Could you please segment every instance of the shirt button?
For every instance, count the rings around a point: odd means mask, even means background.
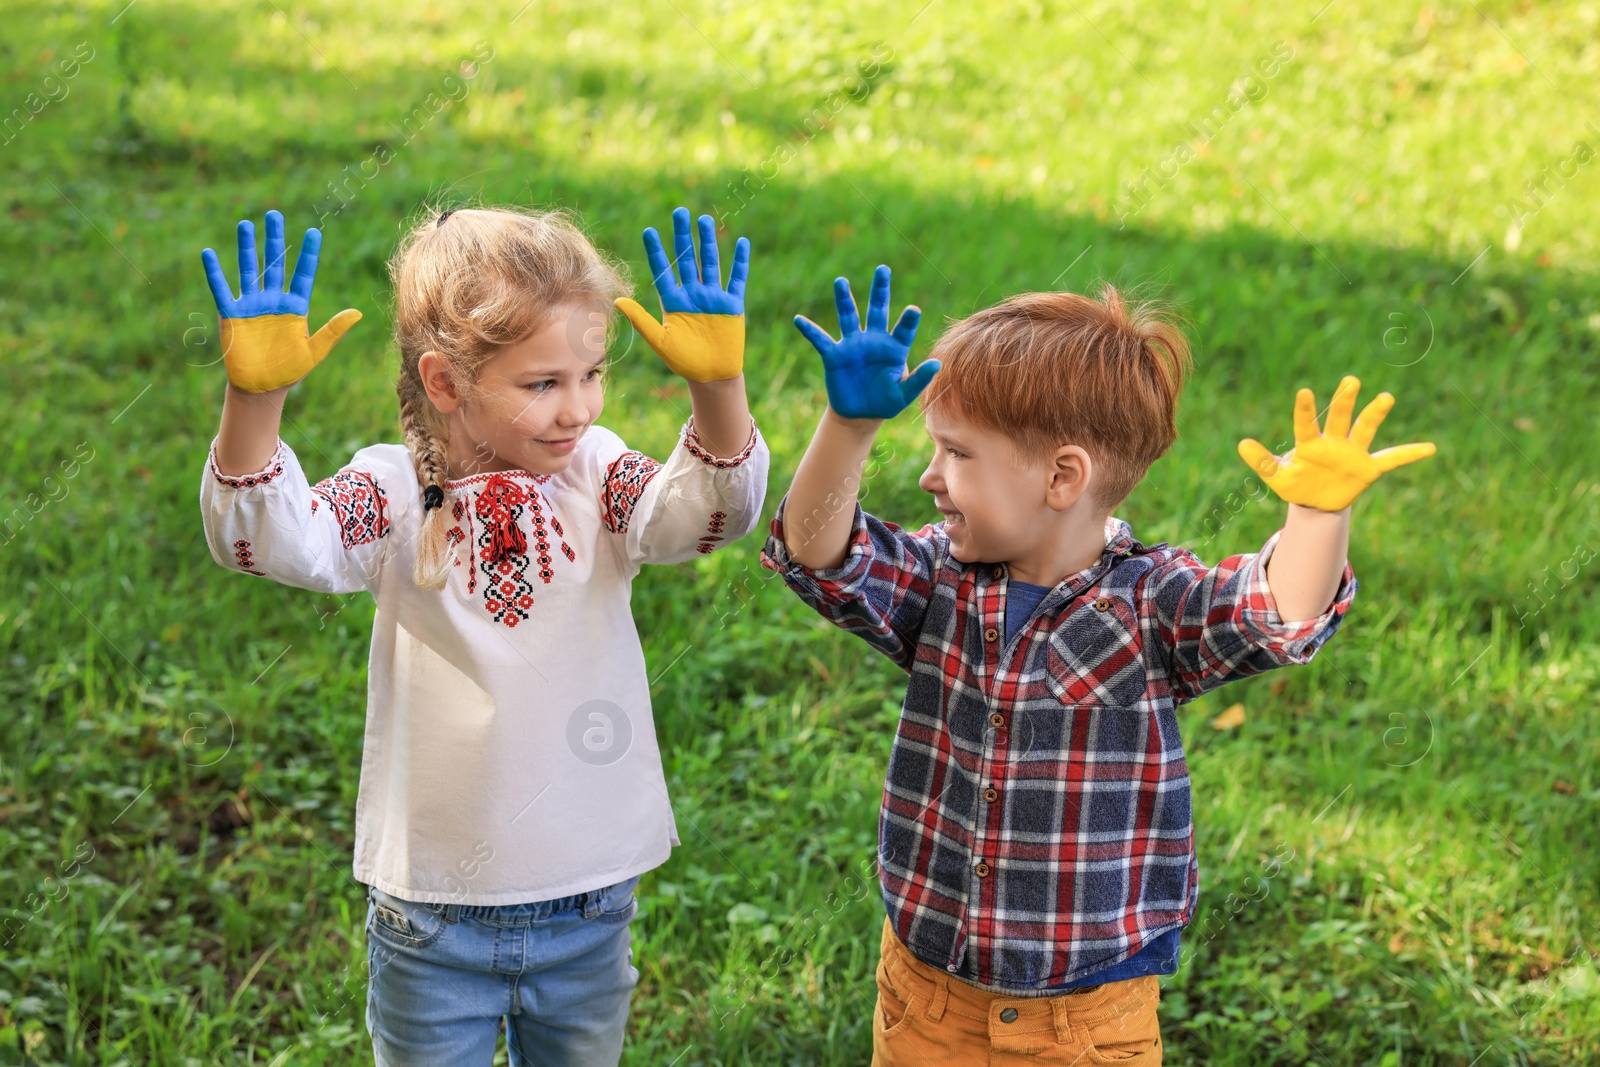
[[[998,630],[993,627],[989,627],[984,632],[984,637],[986,641],[993,642],[997,640],[998,636]]]
[[[1002,1022],[1009,1023],[1013,1022],[1018,1018],[1018,1013],[1016,1009],[1008,1007],[1002,1010],[999,1016]]]
[[[990,715],[990,723],[996,727],[1002,727],[1005,723],[1004,714],[997,712]]]
[[[1100,612],[1105,612],[1109,610],[1111,606],[1111,600],[1105,597],[1100,597],[1094,601],[1094,609]]]
[[[998,793],[996,789],[991,786],[983,791],[983,797],[986,802],[994,802],[998,797]]]
[[[986,863],[980,862],[975,866],[975,873],[981,878],[987,877],[990,872],[990,867]]]

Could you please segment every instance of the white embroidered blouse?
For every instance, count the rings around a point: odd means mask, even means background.
[[[645,659],[630,608],[631,582],[642,564],[685,562],[752,531],[763,503],[770,454],[754,423],[744,450],[729,459],[712,456],[701,447],[690,418],[665,465],[627,447],[615,433],[594,425],[581,438],[567,471],[549,477],[516,470],[452,480],[447,501],[455,566],[443,590],[419,590],[411,577],[424,508],[410,453],[400,444],[362,448],[340,472],[312,486],[286,443],[261,472],[237,477],[217,472],[214,440],[199,494],[207,542],[218,564],[293,586],[328,592],[369,591],[377,601],[369,661],[367,719],[355,819],[354,874],[362,882],[410,901],[491,905],[547,900],[603,887],[663,864],[678,840],[654,730]]]

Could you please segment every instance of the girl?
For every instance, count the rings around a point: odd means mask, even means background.
[[[235,300],[210,248],[201,255],[219,310],[229,387],[199,494],[209,548],[220,565],[320,592],[368,591],[376,599],[353,871],[369,888],[367,1022],[378,1064],[491,1064],[503,1019],[511,1063],[591,1066],[618,1062],[634,982],[629,932],[637,880],[679,844],[654,733],[645,661],[628,601],[640,564],[684,562],[751,531],[763,505],[769,453],[749,414],[741,367],[748,242],[740,238],[726,291],[722,288],[712,219],[702,216],[699,270],[686,208],[674,212],[679,285],[653,228],[644,237],[664,315],[660,325],[630,299],[620,273],[562,213],[491,209],[450,210],[414,228],[391,261],[401,365],[397,388],[404,443],[364,447],[340,472],[311,486],[278,430],[287,387],[310,371],[360,315],[346,310],[310,338],[305,323],[321,237],[308,229],[289,290],[284,293],[284,219],[268,211],[263,285],[258,289],[253,224],[238,224],[241,295]],[[631,449],[601,425],[604,343],[614,301],[635,321],[665,363],[687,379],[694,410],[665,464]]]

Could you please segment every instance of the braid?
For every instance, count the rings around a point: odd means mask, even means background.
[[[427,397],[414,365],[403,369],[396,388],[400,403],[400,422],[406,445],[411,453],[419,481],[425,490],[437,490],[432,495],[442,503],[448,503],[450,495],[447,485],[449,469],[445,448],[448,438],[448,430],[437,417],[437,411]],[[444,505],[429,508],[425,506],[424,521],[418,542],[414,581],[421,588],[436,589],[444,587],[451,565],[447,531],[449,522]]]

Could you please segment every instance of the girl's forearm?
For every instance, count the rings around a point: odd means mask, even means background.
[[[250,474],[262,470],[272,458],[277,449],[282,412],[288,387],[260,394],[244,392],[230,383],[227,387],[216,449],[216,462],[220,473],[232,475]]]
[[[1287,622],[1311,619],[1321,615],[1332,603],[1346,565],[1350,523],[1350,508],[1332,513],[1290,503],[1286,522],[1267,567],[1267,579],[1277,606],[1280,618]]]
[[[785,505],[784,540],[792,560],[814,570],[838,567],[845,558],[863,470],[882,420],[843,418],[827,408],[798,468]]]
[[[707,382],[687,381],[691,399],[696,433],[702,446],[714,456],[731,457],[740,454],[750,438],[752,424],[745,386],[745,379],[742,374],[734,378]]]

